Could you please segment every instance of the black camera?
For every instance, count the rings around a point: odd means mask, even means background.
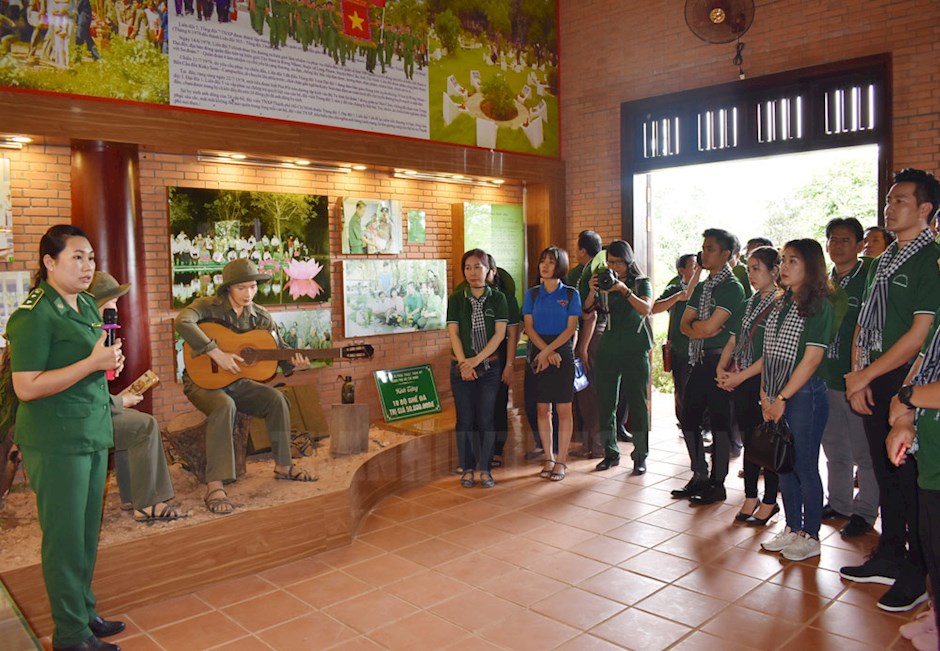
[[[696,254],[696,262],[699,267],[702,267],[702,262],[703,264],[702,257],[702,253],[701,251]]]
[[[597,274],[597,285],[599,290],[604,291],[608,291],[613,288],[619,278],[618,274],[614,271],[610,269],[604,269]]]

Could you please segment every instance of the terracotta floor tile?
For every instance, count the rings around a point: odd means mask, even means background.
[[[356,536],[360,536],[374,532],[395,525],[395,523],[374,513],[369,513],[361,520],[356,530]]]
[[[551,562],[553,557],[561,551],[556,547],[547,544],[524,536],[517,536],[500,543],[486,548],[483,553],[489,556],[520,567],[533,568],[538,571],[547,564]]]
[[[615,565],[643,552],[646,548],[603,535],[598,535],[574,546],[568,551],[611,565]]]
[[[710,619],[727,606],[728,602],[676,586],[670,585],[634,605],[634,607],[645,611],[694,628],[700,626]]]
[[[531,609],[562,623],[567,624],[582,631],[587,630],[622,611],[627,606],[623,604],[577,588],[567,588],[532,605]]]
[[[212,609],[203,601],[194,595],[190,594],[170,599],[150,605],[128,611],[127,615],[141,630],[151,631],[159,627],[178,622],[184,619],[207,612]]]
[[[871,646],[862,642],[830,633],[813,627],[808,627],[803,629],[789,639],[781,646],[777,647],[777,651],[805,651],[809,649],[816,651],[870,651],[874,649],[883,649],[888,647]],[[902,639],[899,648],[908,651],[914,647],[909,642]]]
[[[258,576],[270,582],[276,586],[283,587],[313,578],[332,571],[333,567],[325,563],[318,557],[310,557],[291,562],[259,573]]]
[[[351,544],[319,554],[316,558],[319,561],[325,563],[333,568],[342,568],[349,565],[376,557],[386,552],[374,546],[361,541],[353,541]]]
[[[411,604],[385,592],[377,590],[354,598],[325,609],[324,613],[361,633],[366,633],[414,614],[418,609]]]
[[[490,626],[480,631],[480,636],[504,648],[525,651],[533,649],[550,649],[580,634],[578,630],[545,616],[529,611],[522,611],[501,622]]]
[[[469,523],[478,524],[495,517],[501,515],[511,512],[512,510],[483,500],[478,500],[453,507],[445,511],[448,515],[462,519]]]
[[[397,523],[403,523],[436,512],[431,508],[411,501],[405,500],[393,496],[382,501],[379,505],[374,508],[372,512],[384,518]]]
[[[487,583],[495,576],[499,576],[515,569],[513,565],[478,552],[464,555],[454,560],[437,566],[436,571],[468,584],[479,587]]]
[[[568,549],[574,547],[587,540],[594,537],[594,533],[558,522],[554,522],[525,533],[525,537],[542,542],[561,549]]]
[[[712,635],[735,642],[746,639],[748,644],[757,649],[773,649],[791,637],[801,628],[801,624],[776,617],[769,617],[764,613],[732,604],[703,626],[701,630]]]
[[[636,521],[632,521],[621,526],[605,533],[605,535],[644,547],[651,548],[656,546],[675,536],[677,532]]]
[[[622,517],[628,518],[637,517],[626,513],[619,513],[615,510],[608,510],[601,507],[606,504],[616,501],[621,498],[614,498],[612,499],[610,495],[592,490],[578,491],[565,496],[563,499],[564,503],[571,504],[610,513]]]
[[[697,517],[696,519],[697,512],[685,512],[668,508],[660,508],[638,518],[640,522],[677,532],[683,532],[688,530],[696,525]]]
[[[415,529],[408,525],[395,524],[375,532],[358,536],[358,539],[386,551],[393,551],[425,540],[427,536],[424,532]]]
[[[478,631],[495,623],[502,622],[507,618],[525,611],[522,607],[483,591],[478,590],[471,591],[428,609],[433,613],[448,620],[457,625],[471,631]]]
[[[552,557],[550,562],[541,570],[545,575],[569,584],[576,584],[607,569],[609,564],[593,560],[568,551],[561,551]]]
[[[672,582],[699,567],[696,562],[654,550],[648,550],[623,562],[619,566],[625,569],[666,582]]]
[[[631,605],[645,598],[665,586],[663,582],[615,567],[594,576],[578,584],[580,588],[627,605]]]
[[[480,550],[491,546],[500,544],[515,537],[513,534],[497,530],[488,530],[484,527],[475,524],[462,527],[440,535],[441,538],[448,541],[471,550]]]
[[[416,530],[421,531],[430,536],[438,536],[467,526],[466,521],[443,512],[439,512],[416,519],[409,522],[408,526]]]
[[[675,585],[728,602],[733,602],[741,598],[756,587],[762,585],[761,580],[708,565],[700,565],[696,569],[675,581]]]
[[[389,554],[345,567],[343,571],[357,579],[372,586],[379,587],[415,574],[423,570],[424,566],[418,564],[396,554]]]
[[[462,556],[471,553],[468,549],[439,538],[428,539],[426,535],[421,542],[395,551],[395,555],[425,567],[433,567]]]
[[[250,575],[214,584],[199,591],[195,594],[214,607],[219,608],[263,594],[277,590],[278,587],[256,575]]]
[[[382,587],[383,591],[396,596],[420,608],[425,609],[470,591],[472,587],[460,581],[434,571],[428,570]]]
[[[875,615],[868,609],[836,601],[811,622],[812,627],[822,629],[828,632],[882,648],[888,648],[899,636],[898,627],[907,620],[883,612],[880,616]]]
[[[284,591],[278,591],[249,599],[220,610],[225,614],[250,631],[255,632],[311,612],[311,605]]]
[[[846,589],[850,582],[844,580],[835,572],[815,568],[806,565],[795,563],[785,565],[782,570],[771,578],[770,582],[812,594],[817,594],[829,598],[835,598]]]
[[[624,648],[621,646],[615,645],[601,638],[585,633],[583,633],[565,643],[557,648],[558,651],[614,651]]]
[[[150,636],[159,644],[166,649],[206,649],[213,646],[217,646],[246,636],[249,632],[237,622],[216,611],[199,615],[195,617],[151,631]]]
[[[227,643],[213,648],[212,651],[270,651],[271,647],[267,644],[254,636],[249,636],[240,638]],[[122,650],[125,648],[122,645]]]
[[[671,651],[749,651],[756,648],[746,645],[746,635],[742,635],[742,641],[745,642],[740,644],[729,640],[710,635],[700,631],[695,631],[673,646]],[[803,650],[810,649],[814,647],[804,647]]]
[[[423,611],[373,631],[369,634],[369,638],[381,645],[384,649],[407,651],[435,651],[468,638],[470,633],[448,621]]]
[[[679,534],[655,546],[655,550],[701,563],[707,563],[713,560],[730,549],[731,547],[717,542],[683,533]]]
[[[122,651],[163,651],[163,647],[147,635],[138,634],[129,637],[109,638],[105,641],[119,645]]]
[[[486,521],[486,526],[513,534],[521,534],[549,523],[547,520],[541,517],[527,513],[521,510],[515,510],[493,517]]]
[[[873,613],[885,613],[877,607],[877,602],[885,593],[890,588],[881,584],[867,583],[857,583],[848,581],[844,581],[844,591],[840,593],[837,599],[839,602],[851,604],[864,609],[868,609]]]
[[[500,651],[500,647],[482,638],[475,635],[470,636],[443,648],[450,650],[457,651]]]
[[[489,583],[484,584],[483,589],[490,593],[526,607],[566,588],[566,584],[535,571],[519,568],[506,574],[494,577]]]
[[[685,635],[692,630],[687,627],[644,612],[635,608],[629,608],[603,623],[593,628],[590,632],[615,644],[631,649],[654,650],[665,649],[672,645]]]
[[[781,572],[791,562],[784,559],[778,554],[765,552],[754,552],[733,547],[714,559],[710,564],[735,572],[763,580],[768,579]]]
[[[372,586],[341,571],[333,571],[316,578],[289,586],[286,590],[315,608],[321,609],[373,590]]]
[[[313,612],[260,632],[256,635],[266,642],[270,647],[279,651],[293,651],[297,649],[323,649],[351,639],[359,635],[356,631],[321,613]]]
[[[382,647],[365,636],[359,636],[330,648],[330,651],[379,651]]]

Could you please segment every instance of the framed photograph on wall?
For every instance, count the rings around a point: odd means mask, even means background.
[[[227,263],[237,258],[250,258],[262,272],[273,275],[270,282],[260,283],[255,301],[260,304],[294,304],[327,302],[331,299],[328,197],[318,195],[170,187],[168,191],[173,306],[180,309],[199,296],[214,295],[222,279],[222,270]]]
[[[10,159],[0,158],[0,260],[13,260],[14,255],[12,225],[13,220],[12,205],[12,184]]]
[[[285,348],[305,350],[316,349],[332,349],[332,310],[328,307],[318,309],[290,310],[271,312],[272,316],[277,325],[279,336]],[[316,368],[333,365],[332,357],[324,359],[311,359],[311,367]]]
[[[25,271],[16,271],[14,272],[0,272],[0,333],[6,332],[6,324],[11,314],[22,304],[29,292],[31,281],[31,272]],[[6,339],[0,335],[0,348],[5,347]]]
[[[408,210],[408,243],[426,243],[426,211],[422,210]]]
[[[343,266],[344,308],[344,328],[346,338],[396,333],[444,329],[446,320],[446,260],[394,260],[344,260]]]
[[[343,254],[400,254],[402,250],[402,211],[400,202],[391,200],[356,198],[342,198],[338,202],[343,224],[341,237]]]

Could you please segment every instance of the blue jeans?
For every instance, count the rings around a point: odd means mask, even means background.
[[[501,372],[498,364],[492,362],[485,371],[483,363],[476,368],[478,379],[471,381],[463,380],[456,362],[451,363],[451,382],[456,411],[456,434],[460,467],[466,470],[478,469],[482,472],[489,472],[495,438],[494,413],[495,402],[500,383]]]
[[[818,463],[822,438],[828,416],[829,407],[826,383],[815,375],[786,402],[785,415],[793,435],[795,458],[794,472],[779,475],[787,526],[793,531],[805,533],[818,539],[822,516],[823,492]]]

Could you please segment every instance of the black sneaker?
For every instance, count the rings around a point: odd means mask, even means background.
[[[723,484],[709,484],[709,486],[697,494],[693,494],[689,498],[691,505],[704,505],[713,504],[727,499],[726,491]]]
[[[845,538],[863,536],[867,533],[872,530],[872,526],[862,517],[854,513],[850,518],[848,523],[840,529],[840,534]]]
[[[826,503],[823,507],[821,516],[823,520],[832,519],[849,519],[849,516],[843,514],[839,512],[832,508],[830,504]]]
[[[881,597],[877,603],[878,608],[891,612],[906,612],[927,600],[926,581],[924,575],[917,571],[912,570],[903,572],[888,591]]]
[[[900,565],[899,560],[890,558],[887,554],[879,553],[877,549],[866,560],[862,565],[841,567],[839,574],[842,578],[861,583],[876,583],[890,586],[894,584],[900,572]]]
[[[703,480],[697,480],[693,478],[681,489],[675,489],[671,491],[671,496],[675,499],[679,499],[688,498],[700,492],[707,487],[708,482]]]

